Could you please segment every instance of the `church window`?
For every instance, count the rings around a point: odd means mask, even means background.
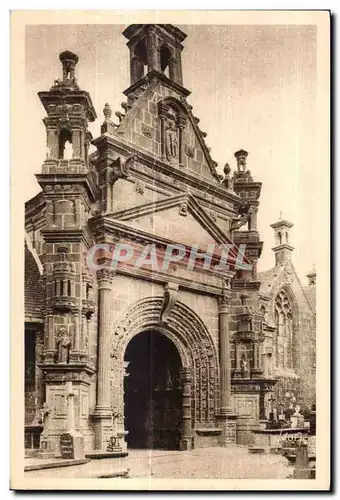
[[[275,301],[275,321],[277,329],[276,336],[276,366],[289,369],[293,368],[293,345],[292,312],[291,302],[285,292],[281,290],[278,294]]]

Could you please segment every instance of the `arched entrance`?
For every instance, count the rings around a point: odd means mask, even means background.
[[[124,360],[126,367],[126,375],[124,381],[124,400],[125,428],[128,432],[127,443],[129,448],[179,449],[182,435],[182,390],[180,376],[182,365],[180,356],[174,343],[166,336],[155,330],[147,330],[136,335],[129,342],[125,351]]]

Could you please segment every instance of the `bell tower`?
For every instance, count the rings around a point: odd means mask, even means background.
[[[290,245],[290,231],[294,224],[284,219],[281,212],[279,221],[276,222],[270,225],[274,230],[275,245],[272,249],[275,255],[275,266],[279,266],[291,261],[291,258],[294,247]]]
[[[122,34],[129,40],[127,44],[130,51],[130,84],[132,85],[139,81],[148,73],[152,71],[165,75],[169,80],[182,86],[183,84],[182,75],[181,52],[183,49],[182,41],[187,37],[180,29],[168,24],[135,24],[129,26]]]
[[[55,173],[56,169],[66,169],[70,172],[76,173],[83,172],[87,169],[88,161],[88,149],[92,137],[88,129],[88,121],[92,122],[97,118],[89,93],[80,89],[76,79],[76,65],[78,61],[78,56],[70,51],[65,51],[58,56],[62,64],[62,79],[57,79],[49,91],[38,92],[38,94],[47,114],[43,121],[47,130],[46,147],[46,158],[43,169],[43,173]]]
[[[80,89],[76,79],[76,66],[79,56],[69,51],[65,51],[59,55],[62,66],[62,78],[55,81],[50,90],[37,93],[47,114],[43,120],[47,131],[46,142],[46,157],[43,162],[41,174],[35,175],[42,189],[45,203],[45,224],[41,232],[44,242],[43,252],[44,256],[45,305],[44,346],[43,358],[40,367],[45,375],[45,405],[48,410],[51,428],[44,431],[43,449],[49,453],[55,453],[59,446],[59,438],[67,424],[67,409],[66,402],[69,395],[65,382],[73,382],[72,391],[77,401],[85,401],[82,412],[77,415],[75,421],[75,429],[80,432],[85,441],[91,439],[91,429],[86,415],[88,411],[89,389],[95,368],[94,331],[95,322],[94,281],[93,277],[85,265],[83,257],[90,247],[87,225],[92,205],[96,200],[97,193],[95,172],[88,159],[88,148],[92,138],[88,128],[88,122],[95,121],[96,115],[89,93]]]

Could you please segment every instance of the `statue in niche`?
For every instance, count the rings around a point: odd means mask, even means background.
[[[249,372],[250,374],[249,367],[249,361],[247,356],[246,353],[244,353],[241,360],[241,377],[244,378],[249,378]]]
[[[179,150],[178,131],[174,120],[173,119],[169,119],[167,123],[166,130],[166,153],[168,160],[171,160],[178,159],[179,155]]]
[[[57,349],[57,363],[68,363],[69,361],[69,355],[72,343],[72,341],[68,333],[66,328],[62,327],[63,328],[60,328],[56,339]]]

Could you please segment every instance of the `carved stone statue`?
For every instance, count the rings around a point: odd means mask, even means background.
[[[59,331],[56,339],[57,349],[57,363],[68,363],[69,361],[69,355],[72,343],[72,341],[66,329],[67,328],[62,327]]]
[[[178,133],[174,120],[169,119],[168,122],[166,130],[166,150],[167,158],[170,160],[174,159],[178,159],[179,154]]]
[[[249,367],[249,363],[248,358],[246,354],[243,354],[241,361],[241,377],[244,378],[249,378],[249,372],[250,374]]]
[[[48,406],[46,402],[45,402],[43,406],[40,411],[41,411],[41,422],[45,431],[48,430],[49,417],[50,411]]]

